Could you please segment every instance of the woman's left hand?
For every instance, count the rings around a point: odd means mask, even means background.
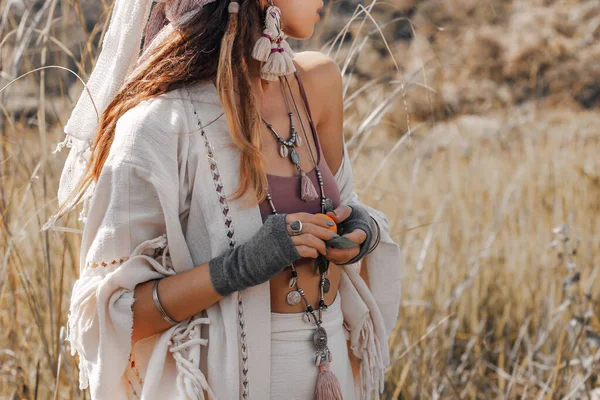
[[[341,235],[358,244],[359,246],[347,249],[338,249],[327,245],[327,253],[326,258],[331,262],[335,264],[344,264],[358,255],[360,250],[360,245],[366,240],[367,234],[361,229],[355,229],[354,231]],[[345,205],[341,205],[333,211],[329,211],[326,215],[330,216],[338,225],[351,215],[352,209],[351,207]]]

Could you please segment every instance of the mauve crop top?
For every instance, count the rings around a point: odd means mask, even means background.
[[[310,202],[306,202],[301,199],[301,194],[300,175],[288,176],[282,176],[267,174],[271,196],[275,207],[278,213],[285,214],[300,212],[306,212],[314,214],[321,212],[320,191],[317,176],[314,167],[310,172],[306,172],[319,194],[319,198]],[[307,110],[311,131],[318,150],[318,165],[322,175],[325,196],[329,197],[333,202],[334,207],[337,208],[340,203],[340,193],[332,173],[327,164],[322,151],[317,131],[313,121],[303,85],[297,72],[294,72],[299,85],[301,95]],[[259,204],[261,214],[263,222],[272,213],[272,210],[267,200]]]

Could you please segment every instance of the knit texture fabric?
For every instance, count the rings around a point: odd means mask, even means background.
[[[269,281],[289,265],[301,258],[286,228],[286,214],[269,215],[260,230],[247,242],[228,251],[210,260],[209,265],[210,276],[214,287],[219,294],[226,296],[236,291],[242,290]]]
[[[344,263],[338,265],[347,265],[359,262],[367,253],[370,247],[372,241],[373,233],[371,225],[371,219],[366,209],[355,202],[354,204],[348,204],[352,209],[351,214],[343,221],[339,225],[340,235],[347,234],[359,229],[366,233],[366,238],[359,248],[359,253],[350,260]]]

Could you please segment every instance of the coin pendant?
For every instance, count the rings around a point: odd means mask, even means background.
[[[327,278],[324,279],[323,287],[323,291],[324,293],[328,293],[330,290],[330,280]]]
[[[300,163],[300,157],[296,150],[292,148],[291,153],[291,160],[295,165],[299,165]]]
[[[296,290],[292,290],[287,294],[286,299],[287,303],[291,306],[294,306],[300,303],[301,297],[300,293]]]
[[[327,334],[325,330],[322,326],[319,326],[315,331],[313,335],[313,341],[318,352],[319,351],[324,351],[327,346]]]

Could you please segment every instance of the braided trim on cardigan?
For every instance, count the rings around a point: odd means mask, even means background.
[[[117,266],[121,264],[126,261],[129,257],[125,256],[118,259],[114,259],[101,261],[89,261],[86,263],[86,267],[91,268],[103,267],[103,268],[111,266]]]
[[[197,119],[201,135],[204,140],[210,168],[216,190],[224,217],[224,222],[227,232],[227,236],[229,240],[229,245],[231,248],[235,247],[236,242],[234,238],[235,233],[231,217],[229,214],[230,209],[224,191],[224,189],[217,163],[214,157],[214,149],[212,145],[209,141],[203,127],[203,125],[192,102],[193,112]],[[244,312],[242,291],[238,291],[238,314],[239,336],[241,352],[242,372],[242,399],[249,399],[248,359],[248,350],[246,338]]]
[[[133,357],[133,352],[130,352],[129,357],[129,364],[130,370],[134,373],[136,380],[136,382],[139,388],[143,387],[143,381],[140,375],[138,368],[137,368],[135,359]],[[127,377],[127,381],[133,394],[136,398],[140,398],[140,396],[137,391],[135,386],[129,377]]]

